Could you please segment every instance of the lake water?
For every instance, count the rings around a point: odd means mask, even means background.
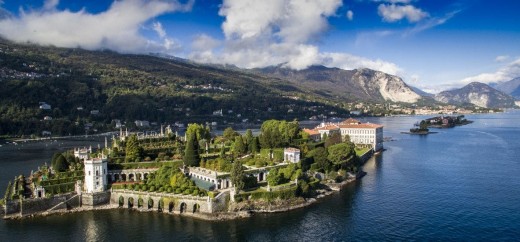
[[[367,162],[364,169],[368,174],[361,180],[348,185],[346,189],[309,207],[286,213],[256,215],[250,218],[232,221],[210,222],[183,217],[155,213],[143,213],[124,209],[118,210],[88,212],[15,221],[0,221],[0,241],[183,241],[187,240],[204,241],[317,241],[388,240],[454,240],[461,241],[518,240],[520,236],[520,112],[514,111],[505,114],[473,115],[466,116],[476,122],[466,126],[440,130],[439,133],[425,136],[400,135],[423,117],[396,117],[363,119],[385,125],[385,136],[395,139],[384,144],[387,150],[380,156]],[[67,142],[60,146],[56,145],[32,144],[21,147],[5,146],[0,148],[0,182],[2,195],[7,181],[17,174],[34,168],[41,162],[49,159],[54,151],[79,144]]]

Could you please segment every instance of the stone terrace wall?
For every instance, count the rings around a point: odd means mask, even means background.
[[[19,215],[28,215],[37,213],[44,212],[52,208],[54,209],[52,210],[67,209],[80,206],[79,200],[79,196],[75,199],[68,200],[77,194],[73,193],[69,193],[67,194],[57,195],[50,198],[44,198],[26,199],[22,201],[18,200],[14,201],[10,201],[6,203],[6,208],[5,215],[9,215],[19,213]]]

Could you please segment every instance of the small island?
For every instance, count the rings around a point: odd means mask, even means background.
[[[423,120],[421,123],[425,123],[427,127],[436,128],[452,128],[456,126],[461,126],[473,123],[473,121],[467,120],[464,115],[461,115],[457,116],[439,116]]]
[[[425,135],[434,133],[438,132],[431,132],[428,128],[452,128],[456,126],[460,126],[469,124],[473,122],[469,120],[465,119],[464,115],[457,116],[439,116],[423,120],[413,125],[419,128],[413,128],[408,131],[410,132],[400,132],[404,134],[421,135]]]
[[[381,125],[360,122],[354,119],[348,119],[338,123],[323,123],[313,129],[301,128],[298,121],[268,120],[262,124],[259,135],[253,135],[251,129],[241,134],[228,127],[221,136],[213,134],[208,125],[189,124],[183,136],[167,127],[154,134],[132,133],[121,129],[118,135],[114,135],[110,143],[106,137],[104,147],[92,148],[78,148],[54,155],[49,164],[43,164],[27,176],[17,175],[7,186],[6,192],[0,202],[4,219],[11,219],[101,209],[130,209],[146,212],[158,212],[210,220],[221,220],[247,217],[256,212],[280,212],[303,207],[313,203],[318,199],[341,189],[342,185],[356,180],[366,174],[360,169],[364,162],[383,149],[383,129]]]
[[[421,135],[425,135],[434,133],[438,133],[436,132],[431,132],[429,131],[427,123],[424,120],[420,122],[422,123],[416,123],[415,126],[419,126],[419,128],[413,128],[408,132],[400,132],[404,134]]]

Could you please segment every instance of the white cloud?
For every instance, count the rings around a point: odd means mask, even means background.
[[[294,69],[304,69],[311,65],[325,65],[331,67],[337,67],[345,69],[368,68],[379,70],[392,74],[396,74],[402,71],[397,65],[380,60],[374,60],[343,53],[320,52],[318,47],[312,43],[316,40],[317,36],[327,30],[328,26],[327,17],[333,16],[342,3],[338,0],[311,0],[307,1],[291,0],[268,0],[264,1],[250,0],[225,0],[218,14],[225,17],[222,27],[226,41],[215,45],[219,48],[218,52],[211,48],[201,48],[209,43],[215,43],[213,39],[203,36],[197,37],[192,45],[193,52],[189,55],[190,59],[201,62],[233,64],[245,68],[254,68],[282,64],[286,67]]]
[[[342,53],[323,53],[321,56],[322,60],[320,61],[326,66],[333,67],[337,67],[343,69],[347,69],[368,68],[381,71],[389,74],[396,75],[402,75],[404,71],[394,63],[384,61],[379,59],[373,60],[363,57],[355,56],[350,54]]]
[[[193,46],[195,50],[189,57],[197,61],[234,64],[238,66],[247,68],[262,67],[283,63],[287,67],[298,69],[303,69],[311,65],[319,63],[320,55],[318,48],[310,43],[329,27],[327,18],[335,14],[337,9],[342,5],[342,0],[311,0],[307,1],[293,0],[267,0],[263,1],[251,0],[224,0],[218,13],[225,18],[222,28],[225,38],[220,54],[207,49],[197,50],[197,44]]]
[[[123,52],[157,51],[159,47],[165,50],[173,48],[172,39],[167,39],[165,34],[162,38],[162,43],[157,43],[146,38],[140,33],[142,26],[151,19],[166,13],[177,11],[189,11],[193,4],[193,0],[183,5],[175,0],[159,0],[155,1],[137,0],[130,0],[114,1],[106,11],[94,14],[88,12],[84,9],[74,12],[67,10],[59,11],[55,8],[59,2],[55,0],[47,0],[42,9],[31,10],[27,12],[21,8],[19,16],[0,20],[0,34],[11,40],[21,42],[31,42],[46,45],[53,45],[63,47],[81,47],[87,49],[95,49],[106,48]]]
[[[413,27],[404,32],[403,36],[407,37],[405,36],[413,35],[431,28],[441,25],[445,23],[452,18],[461,11],[459,10],[455,10],[457,11],[449,12],[441,17],[433,17],[419,23]]]
[[[51,10],[56,9],[57,5],[58,7],[59,1],[60,0],[46,0],[44,3],[43,9],[47,10]]]
[[[420,9],[415,7],[411,5],[407,5],[385,4],[380,4],[378,7],[378,14],[382,17],[384,21],[389,22],[395,22],[401,20],[405,18],[411,23],[417,22],[429,16],[429,14]]]
[[[218,47],[221,43],[220,41],[205,34],[200,34],[193,39],[192,44],[192,49],[198,51],[202,50],[203,51],[210,50]]]
[[[503,81],[508,81],[520,76],[520,58],[515,60],[500,68],[496,72],[488,73],[484,73],[470,77],[464,78],[460,83],[467,84],[473,82],[478,82],[487,83]]]
[[[307,1],[293,0],[266,0],[262,1],[252,0],[224,0],[219,13],[222,16],[226,17],[226,21],[221,25],[227,40],[246,40],[246,39],[270,37],[274,35],[284,42],[300,43],[304,42],[325,30],[328,25],[326,18],[334,14],[338,7],[342,5],[341,0],[311,0]]]
[[[504,62],[508,60],[509,58],[509,56],[505,55],[499,55],[501,56],[497,56],[495,59],[495,62]]]
[[[349,10],[348,10],[346,14],[347,19],[350,21],[352,21],[354,16],[354,15],[353,11]]]
[[[166,32],[162,26],[163,25],[159,22],[154,22],[153,25],[153,30],[157,33],[160,38],[164,38],[166,36]]]

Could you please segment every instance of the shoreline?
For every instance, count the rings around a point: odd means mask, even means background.
[[[251,217],[257,214],[279,213],[291,211],[307,207],[315,203],[324,198],[340,192],[342,187],[355,181],[361,177],[358,178],[348,179],[340,183],[330,183],[324,184],[329,190],[320,191],[316,196],[309,198],[301,198],[304,202],[292,205],[275,205],[266,209],[258,208],[228,212],[204,213],[193,213],[187,212],[183,213],[173,212],[161,212],[151,209],[125,208],[115,204],[109,204],[97,206],[85,206],[74,208],[68,210],[64,209],[55,210],[50,212],[41,212],[25,215],[13,214],[2,217],[5,220],[19,220],[29,218],[43,217],[78,213],[101,210],[113,210],[120,209],[129,210],[137,212],[155,212],[161,214],[188,217],[208,221],[224,221],[247,218]]]

